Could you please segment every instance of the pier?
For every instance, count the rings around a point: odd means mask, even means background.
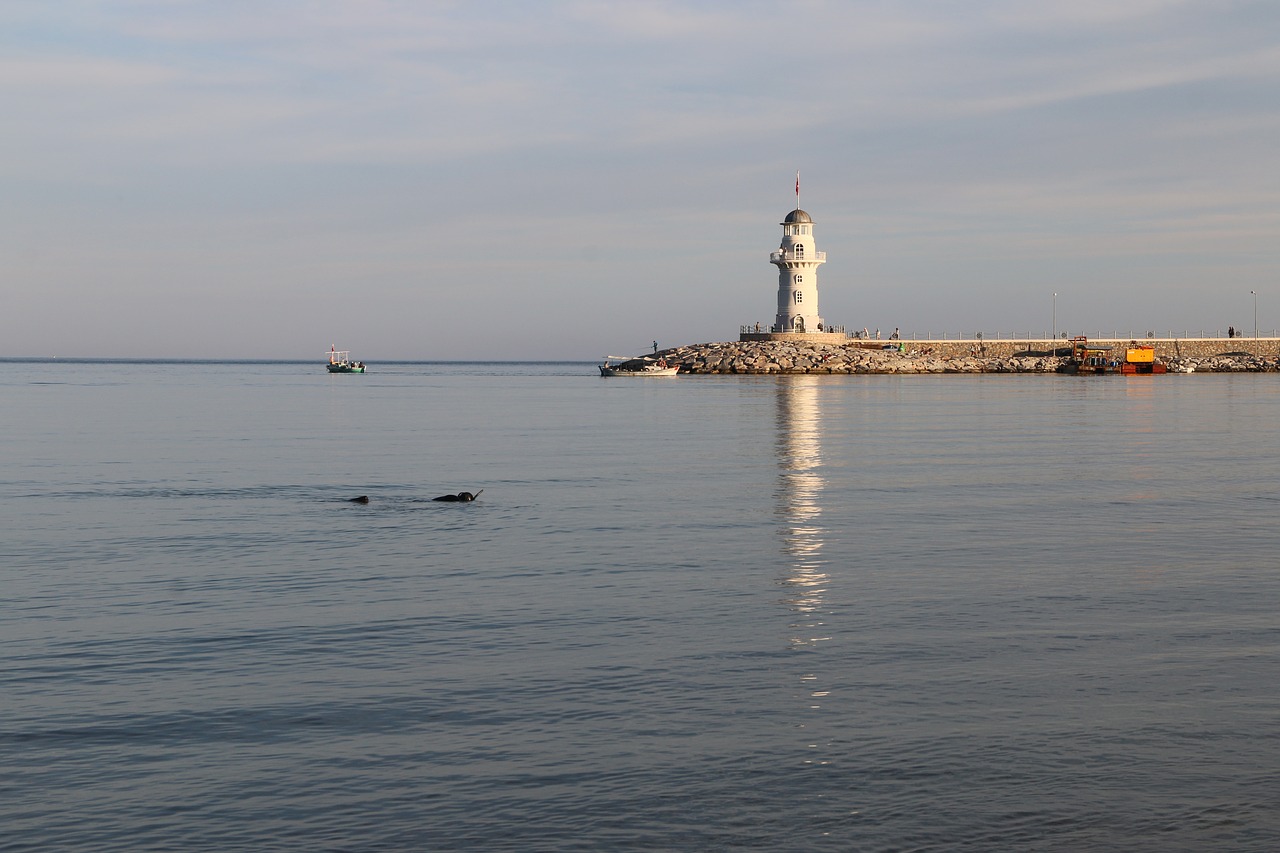
[[[967,373],[1053,373],[1069,351],[1069,341],[1045,338],[989,340],[984,338],[871,340],[822,335],[825,340],[805,340],[794,334],[775,338],[762,334],[746,340],[689,345],[660,351],[657,355],[678,366],[683,374],[876,374]],[[1256,338],[1211,337],[1207,338],[1091,338],[1089,343],[1112,348],[1123,354],[1124,348],[1135,343],[1154,348],[1156,360],[1165,363],[1172,372],[1274,372],[1280,369],[1280,337]]]

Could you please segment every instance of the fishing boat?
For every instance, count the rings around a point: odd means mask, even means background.
[[[328,356],[327,371],[331,373],[365,373],[365,368],[364,362],[353,362],[350,358],[350,351],[338,351],[332,346]]]
[[[599,365],[601,376],[637,376],[641,377],[674,376],[678,374],[679,365],[669,365],[664,358],[655,359],[648,357],[628,357],[606,356],[603,364]]]
[[[1071,350],[1065,360],[1055,368],[1058,373],[1074,375],[1102,375],[1108,372],[1114,372],[1115,363],[1110,355],[1110,347],[1103,347],[1089,344],[1086,337],[1079,336],[1071,339]]]

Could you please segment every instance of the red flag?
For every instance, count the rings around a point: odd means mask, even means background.
[[[799,195],[800,189],[800,174],[798,170],[796,174],[796,180],[795,189],[797,200]]]

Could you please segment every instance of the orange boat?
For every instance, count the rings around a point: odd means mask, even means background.
[[[1153,347],[1140,345],[1132,341],[1127,348],[1125,360],[1120,365],[1120,373],[1128,375],[1161,374],[1167,373],[1166,365],[1155,360]]]

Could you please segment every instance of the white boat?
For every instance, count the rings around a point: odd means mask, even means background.
[[[365,373],[365,368],[363,362],[357,362],[350,360],[350,351],[338,351],[331,345],[331,350],[328,354],[329,359],[326,368],[329,373]]]
[[[674,376],[678,374],[679,365],[668,365],[665,359],[655,359],[648,357],[630,357],[606,356],[603,364],[599,365],[601,376],[638,376],[642,377],[665,376]]]

